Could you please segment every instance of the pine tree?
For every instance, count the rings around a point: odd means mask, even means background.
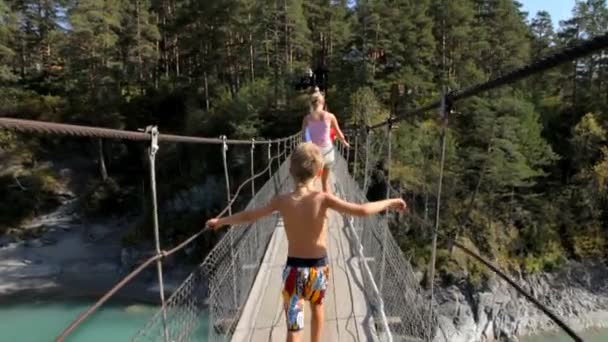
[[[4,83],[8,81],[15,80],[15,76],[13,72],[13,60],[15,53],[11,46],[11,41],[16,32],[16,22],[15,17],[11,10],[7,5],[4,0],[0,0],[0,83]]]
[[[579,64],[582,84],[581,85],[587,88],[587,92],[581,93],[583,102],[587,104],[586,111],[598,111],[608,103],[608,96],[606,95],[608,88],[605,78],[608,65],[608,57],[602,53],[582,59]],[[587,38],[596,36],[605,33],[608,29],[608,8],[605,0],[588,0],[586,1],[577,2],[574,12],[575,17],[579,19],[578,24],[582,37]]]
[[[562,77],[559,70],[550,70],[542,74],[530,77],[526,82],[531,90],[529,93],[530,99],[540,110],[545,122],[546,127],[548,124],[548,120],[552,120],[557,111],[556,104],[559,104],[559,88],[557,87]],[[531,56],[534,60],[541,58],[550,53],[556,46],[556,37],[551,18],[548,12],[540,10],[530,23],[531,43]]]
[[[107,96],[116,92],[117,88],[110,85],[119,81],[115,76],[120,74],[119,53],[116,45],[119,39],[119,33],[121,29],[121,2],[117,0],[84,0],[78,2],[68,10],[72,29],[70,49],[71,55],[70,70],[85,88],[90,100],[96,103],[102,102]]]
[[[432,5],[431,12],[434,16],[434,33],[436,44],[435,55],[435,79],[440,83],[446,81],[449,89],[456,89],[481,80],[479,68],[472,47],[477,40],[473,28],[475,17],[473,3],[469,0],[457,0],[451,1],[435,0]],[[443,61],[444,49],[446,57],[445,76]],[[445,35],[445,47],[444,44],[444,33]]]
[[[19,54],[21,76],[32,75],[37,75],[50,67],[58,57],[56,42],[57,38],[56,34],[59,29],[58,21],[59,19],[59,9],[67,1],[51,0],[16,0],[12,2],[12,7],[19,17],[19,33],[17,40],[20,44],[19,48],[14,50]]]
[[[475,0],[476,8],[476,28],[473,33],[479,42],[471,47],[480,52],[478,62],[487,77],[494,77],[503,72],[522,65],[529,60],[529,42],[527,36],[527,27],[522,19],[522,14],[517,4],[511,0]]]
[[[157,47],[160,36],[157,25],[153,23],[153,13],[150,12],[151,4],[150,0],[137,0],[130,2],[126,2],[122,4],[122,21],[121,25],[122,29],[119,36],[120,44],[124,49],[122,53],[124,57],[123,66],[130,82],[135,82],[141,87],[153,81],[155,66],[159,57]]]
[[[539,58],[547,53],[554,43],[555,39],[555,35],[550,14],[545,11],[539,11],[533,19],[530,25],[530,29],[532,34],[532,41],[531,54],[533,58]]]
[[[359,37],[355,42],[368,57],[375,80],[375,90],[382,95],[384,101],[388,103],[388,95],[394,83],[404,83],[410,89],[419,89],[421,93],[433,87],[430,83],[432,79],[433,55],[435,48],[435,43],[432,31],[433,24],[431,19],[428,15],[430,3],[428,0],[420,1],[398,0],[400,1],[363,1],[358,3],[356,11],[358,20],[355,31]]]

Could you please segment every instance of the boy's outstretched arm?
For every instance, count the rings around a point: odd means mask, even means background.
[[[274,197],[267,205],[262,207],[238,213],[231,216],[226,217],[209,219],[205,224],[212,229],[218,229],[226,225],[230,225],[246,223],[251,222],[268,215],[272,214],[277,208],[277,201]]]
[[[353,203],[343,200],[332,194],[325,194],[325,199],[326,207],[338,211],[338,212],[348,214],[354,216],[366,216],[376,214],[388,209],[393,209],[399,211],[404,211],[407,207],[407,206],[404,200],[400,198],[389,199],[361,204]]]

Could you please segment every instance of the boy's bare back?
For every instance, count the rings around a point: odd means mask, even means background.
[[[320,258],[327,256],[326,241],[326,229],[325,225],[327,208],[325,204],[325,194],[317,191],[308,191],[301,193],[295,191],[290,193],[280,195],[275,198],[275,207],[283,217],[284,225],[288,241],[288,255],[292,257],[305,258]]]

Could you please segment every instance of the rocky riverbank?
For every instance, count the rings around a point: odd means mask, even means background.
[[[121,238],[132,224],[131,218],[116,219],[112,218],[99,222],[83,222],[76,213],[76,199],[71,199],[64,202],[57,210],[33,220],[23,229],[36,231],[39,237],[22,240],[6,237],[0,238],[0,297],[7,299],[16,299],[33,295],[67,297],[99,297],[115,284],[147,256],[133,248],[124,248],[121,243]],[[159,297],[155,268],[150,267],[116,295],[125,299],[149,302],[157,302]],[[192,266],[177,265],[168,260],[170,265],[165,268],[165,287],[169,293],[179,285],[191,271]],[[145,246],[144,250],[152,250],[152,246]]]
[[[520,296],[505,282],[494,279],[489,281],[482,290],[474,290],[467,286],[452,286],[438,290],[438,298],[439,330],[434,341],[438,342],[517,341],[519,336],[533,335],[558,329],[549,318],[524,298]],[[579,331],[587,329],[608,327],[608,266],[601,264],[589,264],[573,263],[557,273],[528,276],[522,276],[516,281],[575,330]]]

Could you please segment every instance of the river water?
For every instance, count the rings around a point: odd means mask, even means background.
[[[49,342],[53,340],[84,310],[93,303],[84,301],[52,301],[48,300],[30,303],[0,305],[0,342]],[[129,305],[113,303],[105,305],[72,334],[66,342],[87,342],[128,341],[156,313],[157,307],[148,305]],[[572,340],[566,336],[558,334],[547,334],[549,335],[523,338],[520,342],[567,342]],[[586,342],[608,342],[608,330],[603,330],[586,332],[583,337]],[[197,341],[205,341],[207,333],[205,326],[197,332]]]
[[[32,303],[0,305],[0,342],[51,342],[84,310],[93,303],[82,301],[40,301]],[[156,312],[157,307],[148,305],[106,304],[85,322],[65,342],[88,342],[129,341],[145,324]],[[204,336],[207,332],[199,332]]]
[[[547,334],[540,336],[522,338],[520,342],[567,342],[574,341],[569,336],[561,333],[555,333],[553,334]],[[585,342],[608,342],[608,330],[604,329],[599,329],[585,332],[579,334]]]

